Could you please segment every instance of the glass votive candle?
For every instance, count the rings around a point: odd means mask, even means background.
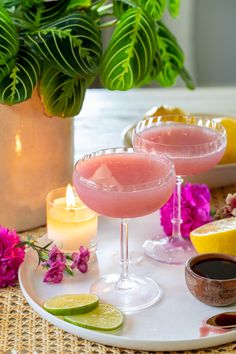
[[[49,240],[52,240],[64,253],[71,253],[75,251],[79,251],[80,246],[90,249],[91,256],[94,256],[96,249],[96,240],[98,217],[96,213],[90,209],[80,200],[75,191],[74,188],[69,185],[66,187],[62,187],[49,192],[46,199],[47,213],[47,233]]]

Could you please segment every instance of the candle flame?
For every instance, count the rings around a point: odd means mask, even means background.
[[[72,187],[69,183],[67,186],[66,193],[66,203],[67,207],[74,207],[76,206],[75,195]]]
[[[17,154],[17,155],[21,155],[22,149],[22,142],[21,144],[20,134],[16,134],[15,139],[15,150]]]

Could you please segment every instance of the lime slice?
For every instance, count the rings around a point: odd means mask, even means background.
[[[123,314],[115,306],[108,304],[99,304],[97,308],[89,313],[80,315],[68,316],[64,317],[64,320],[78,326],[94,330],[111,331],[117,329],[121,327],[123,323]]]
[[[43,305],[44,309],[49,312],[55,315],[66,315],[83,314],[89,312],[93,310],[98,306],[99,300],[98,296],[91,294],[69,294],[67,295],[57,296],[50,299],[46,301]]]

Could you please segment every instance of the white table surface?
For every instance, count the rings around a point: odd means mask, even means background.
[[[126,126],[135,122],[142,118],[144,113],[152,107],[156,105],[162,105],[177,106],[188,112],[201,113],[212,113],[236,116],[236,87],[215,87],[209,88],[205,87],[203,88],[198,88],[193,91],[188,90],[185,88],[178,88],[162,89],[158,88],[146,89],[137,89],[124,92],[116,91],[110,91],[102,89],[93,89],[87,90],[83,108],[80,114],[74,119],[75,148],[75,160],[87,153],[103,148],[113,147],[122,145],[121,132]]]

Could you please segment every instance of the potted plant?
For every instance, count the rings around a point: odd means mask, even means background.
[[[16,197],[10,206],[6,207],[6,216],[0,222],[8,226],[9,213],[18,214],[20,219],[27,213],[37,215],[36,210],[42,215],[45,194],[52,186],[43,187],[34,181],[53,180],[53,186],[57,186],[65,181],[56,182],[55,171],[62,175],[59,165],[66,165],[68,173],[65,177],[68,181],[70,170],[68,166],[68,149],[63,148],[66,157],[59,164],[58,159],[62,151],[56,156],[50,152],[58,149],[61,141],[69,140],[60,135],[65,129],[69,135],[71,122],[62,122],[58,118],[42,119],[38,128],[35,116],[42,106],[45,114],[51,117],[73,117],[79,113],[83,104],[86,89],[92,84],[95,78],[99,76],[102,86],[111,90],[127,90],[157,81],[162,86],[173,86],[179,75],[189,88],[193,87],[192,81],[184,66],[184,55],[174,36],[161,20],[166,8],[174,18],[179,14],[179,0],[41,0],[2,0],[0,7],[0,102],[4,110],[0,115],[0,140],[2,145],[0,155],[3,167],[0,177],[1,186],[0,193],[1,198],[7,205],[9,198],[9,188]],[[48,133],[49,143],[44,142],[41,154],[39,149],[36,153],[32,146],[27,148],[32,154],[22,163],[19,156],[26,150],[21,140],[23,132],[29,131],[24,141],[34,140],[34,144],[39,143],[47,133],[42,124],[50,125]],[[102,49],[102,32],[108,27],[114,27],[108,46]],[[12,129],[12,139],[7,124],[13,124],[13,116],[17,116],[17,127]],[[38,209],[26,208],[27,199],[31,199],[31,204],[38,205]],[[22,120],[31,113],[32,124],[27,117],[27,130]],[[49,168],[40,163],[47,155]],[[59,133],[54,130],[57,125],[61,125]],[[34,226],[24,221],[25,228]],[[12,221],[10,225],[22,230]],[[35,199],[35,194],[40,195],[40,201]],[[51,140],[58,135],[61,140]],[[43,223],[42,218],[34,223]],[[32,134],[28,125],[35,130]],[[25,175],[29,177],[26,184]],[[31,103],[27,106],[29,98]],[[19,210],[23,210],[22,216]]]

